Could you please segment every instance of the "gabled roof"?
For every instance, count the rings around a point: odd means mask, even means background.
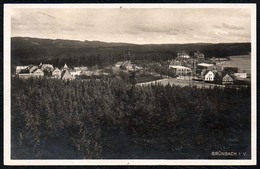
[[[53,68],[53,65],[51,64],[41,64],[40,68],[41,66],[41,68],[44,67],[49,67]]]
[[[21,71],[17,74],[29,74],[29,72],[30,74],[29,69],[21,69]]]
[[[37,68],[38,70],[38,66],[30,66],[29,69],[30,74],[31,73],[35,71]]]
[[[61,74],[61,79],[64,80],[69,79],[73,79],[73,77],[68,70],[64,70]]]
[[[43,71],[41,69],[37,68],[38,69],[34,69],[31,73],[35,73],[37,71],[41,71],[43,74]]]
[[[221,76],[222,76],[222,72],[217,72],[210,70],[206,70],[203,75],[204,77],[208,72],[212,72],[216,77],[216,75]]]
[[[114,64],[117,65],[121,66],[124,62],[120,61]]]
[[[60,69],[56,68],[51,72],[57,71],[56,70],[60,71]]]
[[[131,61],[127,61],[125,62],[120,66],[132,66],[133,64],[132,65]]]
[[[68,69],[68,67],[66,63],[65,64],[63,67],[64,69]]]
[[[210,72],[214,74],[215,76],[215,73],[211,70],[206,70],[204,74],[204,76],[208,74]]]
[[[231,77],[232,79],[236,79],[234,78],[236,77],[228,73],[223,73],[222,78],[226,77],[224,76],[228,76]]]

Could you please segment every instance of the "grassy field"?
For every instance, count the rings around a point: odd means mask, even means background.
[[[156,83],[164,85],[174,85],[183,87],[186,86],[197,86],[199,88],[210,88],[215,86],[217,85],[203,82],[188,80],[182,80],[174,78],[164,78],[164,79],[153,81],[144,83],[140,83],[137,85],[143,85],[156,84]]]

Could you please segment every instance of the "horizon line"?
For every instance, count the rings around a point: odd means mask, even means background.
[[[88,41],[91,42],[96,42],[111,43],[115,43],[113,44],[120,43],[124,44],[139,45],[166,45],[175,44],[179,45],[192,44],[224,44],[241,43],[252,43],[250,42],[220,42],[199,42],[177,43],[171,42],[173,43],[140,43],[124,42],[116,42],[110,41],[94,40],[87,40],[71,39],[56,38],[52,38],[36,37],[19,36],[11,36],[11,38],[23,38],[40,39],[57,40],[64,40],[77,41],[84,42]]]

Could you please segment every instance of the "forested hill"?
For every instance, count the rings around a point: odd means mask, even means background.
[[[163,61],[175,58],[178,51],[186,51],[193,55],[193,52],[198,50],[206,55],[206,57],[224,57],[234,55],[244,55],[251,51],[251,43],[232,43],[212,44],[208,43],[188,44],[158,44],[160,45],[153,44],[141,45],[125,43],[109,43],[97,41],[83,41],[54,39],[45,39],[22,37],[11,37],[11,49],[12,65],[38,64],[41,62],[54,64],[56,66],[62,66],[65,62],[70,66],[82,65],[91,66],[96,65],[101,66],[105,66],[113,64],[118,61],[129,59],[144,61],[142,60],[151,61]]]

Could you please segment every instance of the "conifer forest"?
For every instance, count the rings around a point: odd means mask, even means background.
[[[11,83],[11,127],[12,159],[132,159],[212,159],[223,158],[215,155],[214,151],[232,151],[247,152],[242,156],[229,156],[224,158],[242,158],[250,159],[250,153],[251,95],[251,87],[246,87],[238,89],[230,87],[222,88],[198,88],[194,86],[178,87],[180,86],[153,84],[140,87],[133,82],[127,82],[119,78],[111,78],[65,81],[56,79],[40,78],[21,79],[13,77]]]

